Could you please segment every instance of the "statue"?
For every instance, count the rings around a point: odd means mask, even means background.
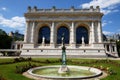
[[[82,42],[82,46],[85,46],[84,37],[81,38]]]
[[[62,35],[62,39],[61,37],[62,41],[61,39],[62,43],[61,41],[63,47],[64,43],[64,32]]]
[[[42,41],[42,45],[46,44],[45,43],[45,37],[43,35]]]

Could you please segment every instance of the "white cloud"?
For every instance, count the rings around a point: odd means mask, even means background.
[[[4,11],[6,11],[8,9],[5,7],[0,8]]]
[[[81,4],[82,8],[89,8],[91,6],[95,6],[93,7],[100,6],[101,10],[104,14],[107,14],[113,12],[118,12],[120,10],[116,9],[119,4],[120,4],[120,0],[92,0],[91,2],[82,4],[82,6]]]
[[[0,7],[0,11],[7,11],[7,8],[5,7]]]
[[[13,28],[19,30],[24,30],[25,26],[25,21],[24,17],[21,17],[17,16],[13,17],[10,19],[4,18],[1,14],[0,16],[0,25],[2,25],[4,27]]]
[[[107,24],[111,24],[112,22],[113,21],[108,21],[104,20],[102,23],[102,27],[106,26]]]
[[[113,32],[105,31],[102,32],[106,35],[110,35],[114,33]]]
[[[117,33],[120,34],[120,29],[119,30],[118,28]]]
[[[107,23],[103,21],[102,26],[103,28]]]
[[[119,10],[115,9],[117,10],[113,10],[113,12],[119,12]]]
[[[120,31],[120,29],[116,30],[119,31]]]

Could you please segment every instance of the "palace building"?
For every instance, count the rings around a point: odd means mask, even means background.
[[[89,9],[75,9],[73,6],[69,9],[56,9],[55,5],[52,9],[39,9],[36,7],[33,8],[29,7],[28,6],[28,11],[24,14],[26,21],[26,29],[24,38],[24,42],[21,55],[22,56],[61,56],[62,36],[64,36],[64,41],[66,48],[66,52],[67,56],[74,57],[72,56],[79,57],[88,57],[86,56],[95,57],[106,57],[106,52],[110,53],[109,52],[107,49],[107,46],[111,51],[111,48],[113,48],[111,54],[117,55],[116,44],[114,43],[113,42],[112,46],[108,44],[108,42],[103,43],[102,25],[101,18],[102,20],[103,13],[100,12],[100,9],[98,5],[95,9],[91,5]]]

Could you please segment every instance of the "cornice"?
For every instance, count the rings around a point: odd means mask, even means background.
[[[37,22],[97,22],[102,20],[34,20],[28,19],[25,21],[30,22],[34,22],[32,21]]]
[[[27,12],[29,13],[25,13],[24,16],[27,17],[34,17],[47,16],[97,16],[102,17],[103,15],[103,13],[97,12],[58,12],[60,13],[56,12],[58,13],[54,12],[39,12],[41,13],[33,12]]]

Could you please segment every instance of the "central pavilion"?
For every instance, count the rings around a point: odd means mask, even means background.
[[[62,35],[64,35],[65,39],[64,38],[65,45],[67,49],[66,50],[67,55],[72,57],[73,56],[82,56],[80,57],[87,56],[106,57],[103,41],[102,31],[101,20],[103,15],[104,14],[100,12],[100,9],[98,5],[95,9],[91,5],[89,9],[76,9],[73,7],[72,7],[69,9],[56,9],[56,7],[52,7],[52,9],[37,9],[37,7],[31,8],[32,7],[28,7],[28,12],[25,13],[26,23],[26,29],[25,34],[23,47],[22,51],[21,56],[60,56],[61,54],[61,47]]]

